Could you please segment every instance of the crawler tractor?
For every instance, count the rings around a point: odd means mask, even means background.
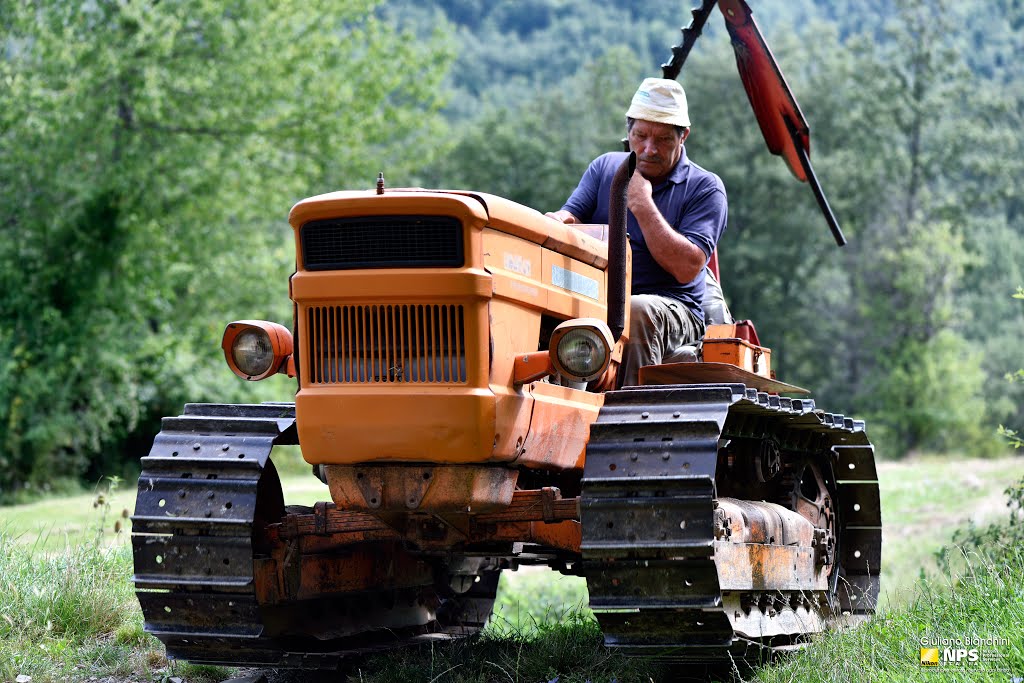
[[[733,322],[724,308],[706,301],[713,323],[699,349],[679,349],[666,364],[641,369],[641,385],[612,390],[628,320],[629,265],[624,194],[634,159],[627,156],[616,179],[610,226],[567,226],[505,199],[479,192],[400,189],[337,192],[305,199],[291,209],[298,261],[290,283],[294,328],[256,320],[229,323],[222,342],[228,366],[247,381],[285,373],[299,383],[294,402],[251,405],[187,404],[181,416],[166,418],[143,465],[133,523],[134,579],[147,630],[163,641],[170,657],[205,663],[334,668],[348,655],[472,633],[486,623],[502,571],[535,564],[584,578],[607,645],[629,654],[661,656],[713,665],[735,656],[795,646],[831,626],[855,623],[871,613],[878,593],[881,529],[873,451],[862,422],[819,410],[801,389],[774,379],[770,359],[749,322]],[[673,79],[709,12],[719,4],[737,49],[740,70],[770,150],[785,157],[797,178],[810,181],[836,235],[842,239],[810,168],[806,125],[743,1],[721,0],[699,8],[664,73]],[[286,506],[271,451],[296,444],[330,496],[312,507]]]

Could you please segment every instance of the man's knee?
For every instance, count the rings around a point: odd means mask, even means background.
[[[630,326],[631,330],[641,329],[652,329],[658,327],[663,317],[660,307],[659,297],[652,295],[633,295],[630,300]]]

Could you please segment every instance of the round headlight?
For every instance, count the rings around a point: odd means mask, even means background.
[[[271,369],[274,359],[274,351],[268,335],[265,331],[255,328],[250,328],[239,333],[235,338],[232,344],[232,358],[240,371],[250,376],[262,375]]]
[[[556,351],[559,363],[567,373],[574,377],[589,379],[602,372],[606,365],[608,358],[608,348],[597,332],[591,329],[578,329],[571,330],[564,334],[558,342]]]

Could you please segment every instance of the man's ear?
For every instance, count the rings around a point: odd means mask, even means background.
[[[690,132],[690,127],[685,127],[682,132],[681,137],[680,144],[682,145],[686,140]]]

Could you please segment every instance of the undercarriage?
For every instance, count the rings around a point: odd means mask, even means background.
[[[167,418],[144,465],[133,524],[134,576],[147,630],[165,643],[169,657],[204,663],[335,668],[348,656],[469,635],[480,630],[491,613],[500,572],[532,564],[586,577],[591,603],[609,646],[624,652],[712,664],[769,650],[791,648],[832,624],[853,624],[872,612],[877,597],[881,531],[873,452],[860,422],[815,410],[812,401],[780,398],[737,385],[639,387],[609,393],[591,435],[583,473],[522,472],[510,504],[497,510],[440,512],[341,509],[331,501],[307,507],[285,505],[271,453],[273,446],[295,444],[294,409],[290,404],[232,405],[189,404],[181,417]]]

